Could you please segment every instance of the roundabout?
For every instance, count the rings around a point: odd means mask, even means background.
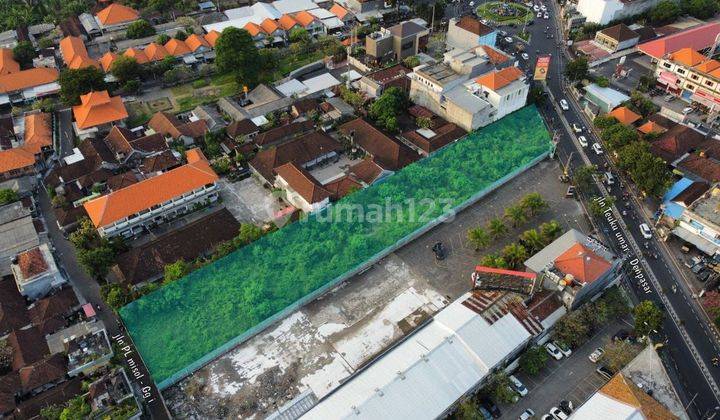
[[[477,14],[481,19],[485,19],[500,25],[517,24],[522,24],[532,19],[534,15],[533,11],[522,4],[499,1],[495,1],[482,4],[477,9]]]

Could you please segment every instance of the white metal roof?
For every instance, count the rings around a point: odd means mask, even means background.
[[[437,314],[431,322],[350,380],[315,406],[302,418],[311,419],[364,418],[368,419],[391,418],[431,419],[438,416],[489,373],[496,365],[530,338],[530,334],[512,314],[508,313],[491,325],[483,317],[461,304],[470,294],[468,293]]]
[[[340,28],[344,26],[344,22],[343,21],[336,17],[332,17],[330,18],[322,19],[321,21],[324,26],[328,29],[333,29]]]
[[[315,7],[317,8],[307,11],[311,14],[319,19],[325,19],[329,18],[336,17],[336,15],[325,9],[319,8]]]
[[[308,79],[303,82],[307,89],[307,94],[310,94],[324,90],[340,84],[341,82],[334,77],[329,73],[324,73],[320,75],[309,79]]]
[[[277,0],[272,3],[273,7],[283,14],[287,14],[296,13],[304,10],[306,11],[314,9],[318,7],[312,0]]]
[[[571,415],[570,419],[577,420],[603,420],[607,419],[626,420],[644,420],[645,418],[641,411],[635,407],[629,405],[604,395],[600,392],[597,392]]]
[[[275,87],[277,90],[287,97],[294,95],[299,95],[305,92],[307,88],[304,84],[296,79],[292,79]]]

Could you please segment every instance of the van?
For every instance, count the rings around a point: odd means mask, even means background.
[[[592,146],[593,151],[598,155],[604,154],[602,148],[599,143],[594,143]]]
[[[609,172],[605,172],[604,176],[606,184],[609,186],[612,185],[614,185],[615,181],[614,177],[612,173],[608,171]]]

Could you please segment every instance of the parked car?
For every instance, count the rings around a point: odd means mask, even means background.
[[[583,128],[575,123],[573,123],[572,126],[573,131],[576,133],[581,133],[583,130]]]
[[[603,356],[604,352],[605,351],[601,348],[596,348],[589,356],[589,360],[594,363],[595,363]]]
[[[613,377],[613,375],[612,371],[605,366],[601,366],[596,369],[596,372],[606,379],[609,380]]]
[[[435,255],[437,260],[443,260],[445,259],[447,255],[446,250],[442,242],[437,242],[433,245],[432,250]]]
[[[578,136],[578,140],[581,146],[583,147],[587,147],[589,143],[588,142],[586,137],[581,135],[582,136]]]
[[[543,15],[544,20],[545,19],[549,19],[549,15],[546,11]],[[552,34],[551,37],[553,37]]]
[[[540,11],[541,9],[544,13],[547,9],[547,7],[543,4],[540,5]]]
[[[512,44],[513,42],[513,38],[508,36],[509,37],[505,37],[504,39],[507,43]]]
[[[544,17],[543,16],[543,13],[539,11],[537,12],[537,16],[535,17],[540,18]]]
[[[652,232],[650,228],[646,223],[642,223],[639,227],[640,231],[642,235],[645,239],[651,239],[653,235],[652,236]]]
[[[521,56],[524,60],[529,60],[529,55],[526,53],[522,53]]]
[[[554,344],[550,343],[545,343],[544,347],[549,355],[550,355],[556,360],[560,360],[564,357],[560,351]]]
[[[503,30],[502,30],[498,32],[500,33],[499,34],[503,37],[507,36],[507,32]]]
[[[569,106],[567,101],[565,99],[561,99],[559,102],[561,108],[565,111],[569,110]]]
[[[540,11],[540,7],[538,5],[534,5],[533,7],[533,11],[538,12]]]
[[[704,270],[697,274],[697,277],[700,282],[705,282],[709,279],[712,274],[713,273],[709,270]]]
[[[671,94],[669,94],[665,96],[664,99],[666,102],[670,102],[674,100],[675,98],[675,96]]]
[[[598,155],[602,155],[603,153],[602,147],[601,147],[599,143],[594,143],[592,146],[593,151]]]
[[[569,185],[566,191],[565,197],[567,198],[571,198],[575,196],[575,192],[576,190],[575,186]]]
[[[572,353],[572,351],[569,346],[568,346],[561,342],[555,341],[553,341],[553,343],[560,351],[565,357],[569,357]]]
[[[499,418],[503,415],[502,414],[500,410],[496,404],[491,400],[487,398],[484,398],[480,400],[480,405],[488,410],[495,419]]]
[[[478,406],[478,410],[482,416],[483,419],[486,420],[492,420],[494,417],[492,415],[487,409],[482,406]]]
[[[531,418],[535,415],[535,412],[531,409],[527,409],[519,416],[519,420],[527,420]]]
[[[566,420],[570,417],[566,414],[561,410],[557,407],[552,407],[550,410],[550,414],[557,420]]]
[[[524,396],[528,394],[528,390],[527,389],[522,382],[513,375],[509,375],[509,379],[513,387],[517,392],[520,396]]]
[[[693,112],[695,110],[691,107],[685,107],[682,111],[683,114],[689,114]]]
[[[555,420],[555,418],[550,414],[546,414],[542,416],[541,420]]]
[[[559,404],[559,408],[569,415],[571,414],[574,408],[572,401],[568,400],[561,400]]]
[[[705,263],[701,261],[701,262],[694,265],[691,269],[691,271],[695,274],[697,274],[701,272],[705,267],[706,266]]]

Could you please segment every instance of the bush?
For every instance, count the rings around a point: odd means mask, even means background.
[[[537,375],[545,365],[549,357],[545,349],[539,346],[533,346],[525,351],[525,352],[520,358],[519,363],[519,367],[521,371],[529,375]]]
[[[204,79],[199,79],[192,82],[192,87],[196,89],[202,88],[208,86],[209,83]]]
[[[127,28],[126,33],[127,38],[132,39],[137,39],[151,36],[155,34],[155,28],[147,21],[142,19],[131,23]]]
[[[0,205],[3,205],[14,202],[19,200],[19,196],[17,192],[11,189],[0,189]]]

